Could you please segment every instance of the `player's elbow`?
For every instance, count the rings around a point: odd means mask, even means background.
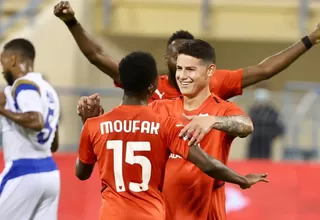
[[[251,123],[252,124],[245,125],[244,130],[243,128],[243,133],[242,131],[239,135],[240,138],[244,138],[251,134],[254,130],[253,124]]]
[[[90,178],[91,174],[92,173],[87,172],[83,172],[85,171],[83,170],[77,166],[76,169],[76,176],[79,180],[84,181]]]
[[[42,120],[40,119],[36,120],[33,121],[33,122],[29,124],[29,128],[32,130],[39,132],[45,127],[45,125],[43,119]]]
[[[94,65],[98,65],[100,62],[100,50],[98,50],[88,53],[85,54],[85,55],[89,62]]]
[[[44,124],[43,124],[39,122],[35,123],[31,126],[30,130],[31,129],[35,131],[39,132],[44,128]]]
[[[254,130],[254,127],[252,122],[250,118],[248,117],[243,117],[239,123],[240,123],[239,130],[238,128],[238,133],[239,134],[235,135],[241,138],[244,138],[251,134]]]
[[[84,181],[90,178],[90,175],[77,172],[76,171],[76,175],[79,180]]]
[[[271,78],[277,71],[269,65],[264,65],[264,63],[260,63],[262,64],[258,64],[259,69],[260,71],[259,70],[259,75],[261,80],[266,80]]]
[[[82,163],[79,159],[77,161],[75,173],[77,178],[82,181],[89,179],[92,173],[94,166],[94,164],[86,164]]]

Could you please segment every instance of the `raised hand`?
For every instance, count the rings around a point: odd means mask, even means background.
[[[69,2],[67,1],[61,1],[61,2],[57,4],[54,8],[54,12],[55,16],[56,16],[62,20],[62,21],[67,22],[72,20],[75,19],[75,13],[72,8]]]
[[[309,38],[312,43],[312,44],[316,44],[320,43],[320,24],[318,24],[316,28],[310,33],[308,37],[309,37]]]

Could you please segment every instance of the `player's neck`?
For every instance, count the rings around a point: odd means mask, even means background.
[[[20,79],[18,78],[22,77],[31,72],[33,72],[33,64],[32,64],[29,62],[23,62],[25,63],[20,63],[19,66],[19,68],[15,78],[15,80]]]
[[[192,111],[200,107],[202,104],[211,94],[209,87],[207,88],[205,88],[199,92],[196,96],[192,97],[190,97],[184,96],[184,109],[188,111]]]
[[[123,100],[121,104],[122,105],[148,105],[148,101],[146,99],[142,99],[138,97],[135,97],[124,95],[122,100]]]

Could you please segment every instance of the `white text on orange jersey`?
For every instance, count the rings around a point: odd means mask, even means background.
[[[118,132],[118,133],[122,132],[129,133],[137,133],[135,132],[150,134],[157,134],[159,133],[160,123],[158,122],[143,121],[137,120],[118,120],[114,121],[108,121],[100,123],[100,128],[101,134],[106,134],[114,132]]]

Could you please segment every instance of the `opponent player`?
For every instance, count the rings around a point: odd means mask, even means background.
[[[51,150],[56,151],[58,147],[58,126],[60,110],[59,100],[55,91],[49,83],[43,79],[40,73],[33,72],[33,67],[35,56],[35,48],[27,39],[14,39],[6,44],[1,55],[1,62],[3,69],[3,74],[8,84],[5,90],[5,106],[0,106],[0,115],[2,115],[2,126],[3,144],[5,167],[0,176],[0,219],[7,220],[20,220],[24,219],[43,220],[56,220],[60,187],[60,175],[56,165],[51,155]]]
[[[101,180],[104,185],[102,193],[103,203],[99,219],[118,220],[134,219],[145,220],[165,219],[165,210],[161,193],[165,168],[169,155],[169,150],[196,165],[197,172],[204,172],[203,176],[213,181],[209,176],[237,184],[243,188],[247,188],[259,181],[266,181],[266,174],[249,175],[245,177],[240,176],[225,166],[219,161],[214,159],[196,145],[189,147],[186,141],[178,136],[182,126],[177,119],[168,115],[163,116],[154,112],[147,104],[148,98],[153,94],[156,87],[157,79],[156,62],[152,56],[143,52],[133,52],[122,59],[119,65],[120,78],[124,89],[124,96],[122,104],[109,112],[98,117],[87,120],[84,125],[80,139],[79,160],[76,169],[76,175],[82,180],[89,179],[96,161],[99,167]],[[216,141],[207,144],[213,147]],[[187,186],[192,187],[192,184]]]
[[[318,26],[311,34],[303,38],[288,48],[274,55],[267,58],[258,64],[233,71],[227,70],[216,70],[210,81],[210,90],[222,99],[225,99],[242,94],[242,89],[260,81],[268,79],[279,73],[285,69],[315,44],[319,43],[320,35],[320,27]],[[55,15],[65,22],[77,43],[80,49],[89,61],[114,80],[116,85],[121,86],[118,68],[118,62],[106,54],[98,43],[94,41],[75,18],[75,14],[68,1],[62,1],[54,7],[54,11]],[[161,99],[175,98],[181,95],[175,81],[175,74],[177,51],[177,47],[187,40],[195,39],[190,33],[185,31],[178,31],[169,38],[165,58],[168,66],[169,76],[159,76],[158,88],[149,101]]]

